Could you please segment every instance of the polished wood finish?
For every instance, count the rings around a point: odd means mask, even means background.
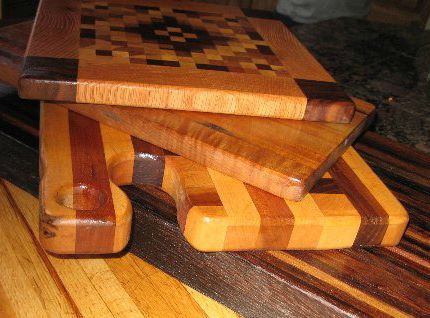
[[[322,79],[317,76],[309,78],[297,77],[290,68],[295,61],[286,61],[281,52],[295,46],[297,41],[280,21],[247,18],[239,8],[194,2],[156,1],[135,0],[131,2],[115,1],[103,6],[93,1],[68,0],[64,1],[42,0],[38,12],[25,60],[25,64],[20,83],[20,95],[24,98],[73,102],[181,110],[344,123],[350,122],[354,113],[354,103],[324,70]],[[281,30],[278,36],[273,35],[274,30]],[[320,65],[311,57],[314,64]]]
[[[301,317],[366,317],[370,316],[395,317],[406,315],[421,317],[429,312],[429,241],[428,220],[430,181],[430,157],[372,133],[366,133],[358,142],[355,147],[408,210],[410,215],[410,222],[405,234],[397,247],[387,248],[358,248],[324,251],[294,251],[277,253],[265,252],[254,252],[202,253],[197,251],[181,238],[176,219],[176,209],[173,201],[152,187],[139,188],[127,186],[123,188],[133,204],[134,219],[129,251],[189,285],[201,291],[247,317],[269,316],[274,317],[292,316]],[[16,112],[16,106],[2,100],[0,111],[14,117],[8,123],[16,127],[13,133],[14,139],[10,138],[5,125],[1,125],[0,144],[6,156],[2,156],[0,162],[0,175],[37,196],[39,182],[37,165],[39,156],[36,145],[28,137],[37,126],[19,125],[14,123],[28,122],[24,112]],[[37,102],[30,105],[24,109],[38,109]],[[91,302],[98,305],[102,301]]]
[[[0,235],[2,243],[0,286],[0,317],[6,317],[169,317],[209,317],[214,318],[223,317],[239,318],[236,313],[159,270],[130,253],[124,253],[114,258],[85,258],[63,259],[46,253],[37,239],[39,202],[34,197],[6,181],[0,179],[0,204],[2,212],[0,216]]]
[[[276,195],[293,200],[301,199],[350,144],[372,119],[374,110],[372,105],[361,102],[350,125],[338,125],[323,123],[292,122],[288,120],[276,121],[265,118],[254,118],[172,111],[112,107],[100,105],[96,107],[67,104],[69,108],[105,123],[112,125],[133,135],[231,176]],[[284,59],[283,63],[288,63],[292,75],[300,79],[302,87],[312,87],[313,78],[323,81],[332,81],[331,77],[300,43],[292,35],[288,30],[278,25],[277,29],[266,34],[277,45],[273,47]],[[252,18],[253,23],[259,28],[264,24],[264,20]],[[68,57],[56,52],[50,54],[59,60]],[[282,40],[290,43],[292,47],[283,47]],[[74,67],[62,61],[65,69]],[[64,73],[63,77],[66,81],[71,73]],[[14,61],[9,59],[8,64],[13,65]],[[201,151],[195,151],[196,145]],[[321,96],[320,92],[313,96]],[[289,136],[285,141],[284,135]]]
[[[67,104],[59,104],[74,111],[116,128],[210,168],[216,170],[271,193],[292,200],[301,200],[355,139],[367,126],[373,118],[375,106],[356,99],[357,109],[351,124],[340,124],[260,118],[247,116],[238,116],[152,109],[138,109],[130,107],[118,107],[105,105]]]
[[[131,205],[124,193],[118,189],[118,185],[139,184],[156,186],[168,193],[176,203],[178,223],[183,234],[191,245],[200,251],[230,251],[260,249],[328,249],[372,245],[396,245],[404,232],[408,219],[407,213],[399,203],[351,147],[301,202],[288,201],[169,152],[59,106],[44,103],[41,114],[41,160],[42,168],[41,191],[41,243],[50,252],[72,254],[116,252],[123,248],[128,240],[131,223]]]

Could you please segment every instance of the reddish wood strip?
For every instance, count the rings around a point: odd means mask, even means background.
[[[105,159],[99,123],[93,120],[73,112],[69,112],[69,127],[72,161],[73,179],[75,191],[73,201],[74,205],[78,206],[88,206],[93,208],[76,210],[76,218],[83,221],[78,223],[76,230],[76,254],[86,253],[89,250],[93,252],[99,248],[102,251],[113,250],[113,245],[115,234],[115,224],[116,218],[109,181],[107,166]],[[75,195],[76,191],[80,191],[81,195]]]
[[[336,194],[342,194],[344,193],[334,181],[332,178],[321,178],[317,183],[310,191],[311,194],[315,193]]]
[[[294,216],[283,198],[278,197],[249,185],[245,185],[260,215],[260,228],[259,235],[257,239],[257,243],[266,241],[271,241],[274,246],[276,246],[276,242],[280,242],[279,246],[287,246],[294,226]],[[272,229],[277,226],[278,227],[282,227],[282,236],[278,230],[276,231]],[[268,235],[273,231],[273,236]],[[264,242],[259,244],[264,245]]]

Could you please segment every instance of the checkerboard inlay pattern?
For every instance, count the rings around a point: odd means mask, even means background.
[[[80,59],[90,61],[97,59],[98,62],[114,63],[158,65],[191,69],[200,69],[229,72],[255,74],[261,74],[271,76],[284,76],[288,75],[287,71],[268,45],[256,31],[245,17],[228,16],[216,13],[207,13],[163,7],[153,7],[123,3],[119,4],[101,1],[82,0],[80,34]]]

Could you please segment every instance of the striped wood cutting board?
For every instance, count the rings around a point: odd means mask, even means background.
[[[218,172],[200,165],[57,105],[44,103],[41,113],[41,168],[42,173],[40,197],[42,206],[40,232],[41,242],[47,250],[62,254],[94,254],[118,252],[128,243],[132,213],[132,207],[127,197],[118,186],[132,183],[158,186],[172,196],[176,203],[178,221],[182,232],[191,245],[202,251],[223,251],[257,249],[328,249],[367,245],[396,245],[400,239],[408,221],[407,212],[351,146],[302,201],[294,202],[273,195]]]

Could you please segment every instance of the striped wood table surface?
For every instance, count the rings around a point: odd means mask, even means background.
[[[0,179],[0,309],[0,317],[149,317],[239,317],[236,313],[158,269],[129,252],[123,253],[120,257],[88,259],[82,258],[62,259],[47,254],[42,248],[38,239],[38,218],[39,202],[35,197],[4,180]]]

